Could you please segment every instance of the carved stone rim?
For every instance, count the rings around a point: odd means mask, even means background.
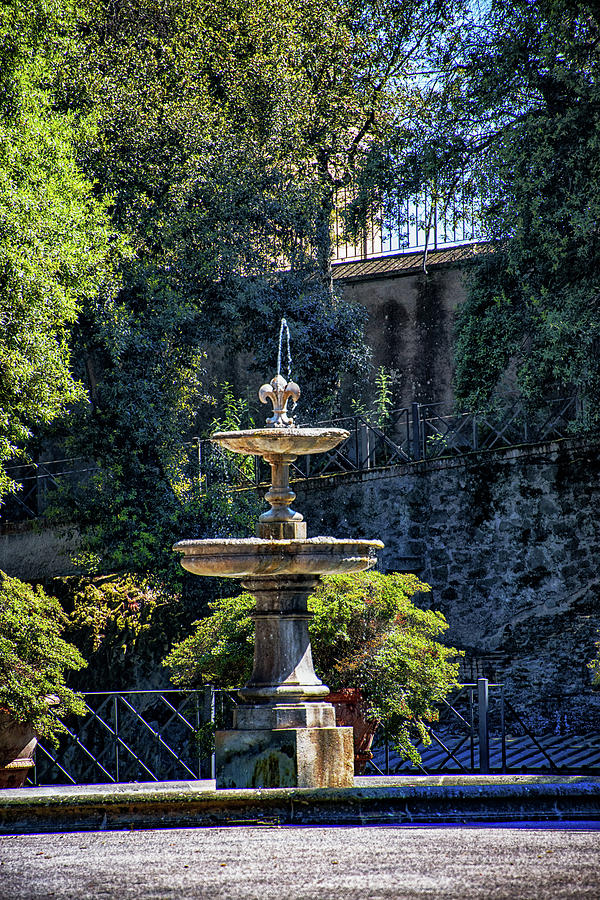
[[[325,537],[321,536],[312,538],[298,539],[268,539],[255,537],[239,538],[224,538],[190,539],[179,541],[173,545],[173,550],[184,553],[194,550],[203,551],[218,549],[243,552],[245,550],[254,550],[258,551],[267,549],[301,551],[303,547],[312,552],[325,551],[329,548],[334,549],[340,549],[346,546],[362,549],[383,549],[385,545],[379,540]]]
[[[283,441],[292,436],[316,437],[324,435],[341,436],[348,437],[350,433],[346,429],[290,426],[283,429],[275,429],[266,427],[258,429],[250,429],[226,432],[215,432],[211,434],[209,439],[217,441],[224,438],[267,437],[271,439]]]
[[[236,453],[258,455],[275,464],[279,456],[282,463],[289,462],[301,455],[324,453],[332,449],[350,436],[346,429],[326,428],[304,428],[286,427],[278,428],[250,429],[245,431],[217,432],[210,436],[210,440]]]

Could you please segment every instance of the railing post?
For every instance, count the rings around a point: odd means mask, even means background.
[[[507,769],[506,738],[505,710],[504,695],[504,686],[503,683],[500,687],[500,713],[501,735],[502,774],[506,773]]]
[[[212,456],[213,456],[211,443],[203,442],[203,460],[205,484],[206,489],[210,488],[212,481]]]
[[[489,721],[489,686],[488,679],[484,678],[477,678],[478,698],[478,717],[479,739],[479,770],[481,774],[489,774],[489,733],[488,729]]]
[[[200,705],[199,696],[199,691],[195,690],[195,702],[196,724],[197,735],[199,733],[201,725]],[[202,753],[200,743],[196,737],[198,760],[198,779],[202,779]]]
[[[119,771],[119,734],[118,711],[118,696],[113,694],[113,715],[115,738],[115,751],[116,773],[116,782],[120,782]]]
[[[475,772],[475,735],[474,712],[474,693],[473,688],[471,685],[468,689],[469,703],[469,713],[470,735],[470,766],[471,772]]]
[[[369,427],[366,423],[362,423],[360,434],[360,470],[371,468],[370,449],[370,431]]]
[[[422,458],[421,451],[420,404],[413,402],[411,405],[412,431],[412,456],[414,460],[418,460]]]
[[[40,471],[40,467],[39,463],[35,463],[35,512],[38,517],[42,515],[43,511],[43,498],[42,494],[43,490],[41,480]]]
[[[210,721],[214,731],[216,715],[216,693],[214,687],[210,686],[211,695],[210,700]],[[216,779],[216,753],[213,745],[210,762],[210,779]]]
[[[388,734],[386,728],[385,735],[385,773],[388,777],[390,773],[389,768],[389,739]]]

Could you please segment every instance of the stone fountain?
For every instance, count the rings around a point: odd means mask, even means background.
[[[259,389],[260,401],[273,404],[273,415],[267,419],[267,428],[213,434],[211,440],[235,453],[259,455],[271,465],[272,483],[265,497],[271,508],[259,517],[256,538],[185,540],[173,545],[183,556],[180,564],[187,570],[198,575],[236,578],[256,598],[254,664],[251,680],[238,692],[242,702],[235,710],[233,729],[216,733],[216,776],[218,788],[345,787],[353,785],[353,729],[336,726],[334,707],[323,699],[330,691],[314,673],[308,626],[311,614],[307,609],[307,599],[323,574],[358,572],[376,565],[376,550],[384,548],[382,542],[324,537],[307,538],[304,516],[290,507],[296,497],[289,484],[289,465],[300,455],[327,452],[349,436],[344,429],[296,427],[286,408],[290,399],[297,401],[301,392],[297,384],[278,375]]]

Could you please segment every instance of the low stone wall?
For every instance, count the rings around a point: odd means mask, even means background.
[[[499,657],[491,676],[506,683],[508,693],[537,730],[587,732],[600,728],[600,693],[593,693],[588,665],[600,635],[600,575],[597,568],[600,555],[600,444],[575,440],[432,463],[330,478],[294,486],[298,496],[294,506],[305,514],[311,534],[380,538],[385,542],[380,568],[385,571],[414,571],[433,588],[431,594],[420,597],[420,604],[441,610],[451,624],[446,640],[454,645]]]

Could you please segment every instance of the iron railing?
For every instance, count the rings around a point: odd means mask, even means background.
[[[392,750],[388,739],[383,735],[374,754],[369,774],[469,774],[473,773],[488,774],[515,773],[600,774],[600,734],[578,735],[536,734],[506,696],[503,683],[493,683],[482,677],[475,683],[462,685],[460,689],[442,702],[439,722],[427,728],[431,741],[429,745],[417,744],[422,763],[416,765]]]
[[[350,436],[337,447],[325,453],[301,456],[290,467],[290,478],[295,481],[330,475],[365,471],[397,465],[463,456],[471,453],[508,449],[512,447],[563,439],[575,435],[584,415],[583,404],[577,396],[547,400],[537,407],[519,397],[505,399],[487,411],[455,413],[448,403],[424,404],[416,403],[387,413],[384,421],[378,424],[362,414],[314,423],[319,426],[344,428]],[[94,471],[93,465],[85,459],[66,459],[8,468],[9,475],[23,486],[19,492],[6,498],[0,514],[5,522],[15,522],[43,515],[52,496],[52,490],[68,483],[72,489],[81,485]],[[212,483],[243,487],[270,483],[269,467],[260,457],[236,455],[214,444],[208,439],[196,439],[186,445],[188,456],[187,476],[202,489]]]
[[[215,777],[215,763],[211,738],[214,727],[231,727],[231,712],[236,702],[232,694],[208,687],[200,691],[154,690],[85,693],[86,717],[66,720],[67,734],[62,737],[58,748],[53,748],[45,741],[39,741],[36,752],[36,765],[28,784],[87,784],[144,781],[191,780]],[[366,774],[403,774],[496,773],[507,772],[600,773],[600,735],[576,736],[536,735],[505,696],[503,685],[479,677],[476,683],[466,684],[442,701],[439,722],[428,728],[432,744],[419,747],[423,762],[417,766],[395,753],[384,734]]]
[[[13,494],[9,494],[4,498],[0,516],[4,521],[13,522],[36,518],[45,512],[50,502],[53,490],[64,488],[68,485],[73,489],[87,481],[96,468],[90,460],[78,457],[26,463],[7,467],[7,475],[22,487]]]
[[[511,398],[499,403],[490,411],[454,413],[449,404],[415,404],[389,412],[383,424],[375,424],[364,416],[359,415],[316,423],[323,426],[343,428],[349,432],[349,437],[333,450],[314,456],[300,456],[290,467],[290,479],[297,480],[350,472],[359,472],[396,465],[423,462],[563,439],[574,435],[583,416],[582,402],[576,396],[548,400],[540,407],[534,407],[522,398]],[[208,483],[218,481],[241,487],[269,483],[269,468],[260,457],[240,457],[206,440],[197,442],[199,474]]]
[[[344,227],[344,210],[348,209],[354,198],[351,189],[341,189],[336,196],[333,231],[334,262],[362,260],[399,253],[409,253],[419,250],[436,249],[474,243],[482,239],[483,233],[481,225],[481,201],[468,196],[459,189],[455,190],[453,197],[435,200],[430,193],[424,191],[407,198],[391,198],[387,205],[373,214],[354,240],[346,238]]]
[[[57,749],[44,740],[38,741],[35,766],[29,781],[33,784],[77,784],[194,779],[214,777],[214,765],[209,736],[202,740],[203,726],[217,721],[226,723],[233,699],[225,692],[208,689],[182,692],[174,689],[83,693],[87,714],[83,717],[72,717],[63,721],[68,733],[61,735]]]

